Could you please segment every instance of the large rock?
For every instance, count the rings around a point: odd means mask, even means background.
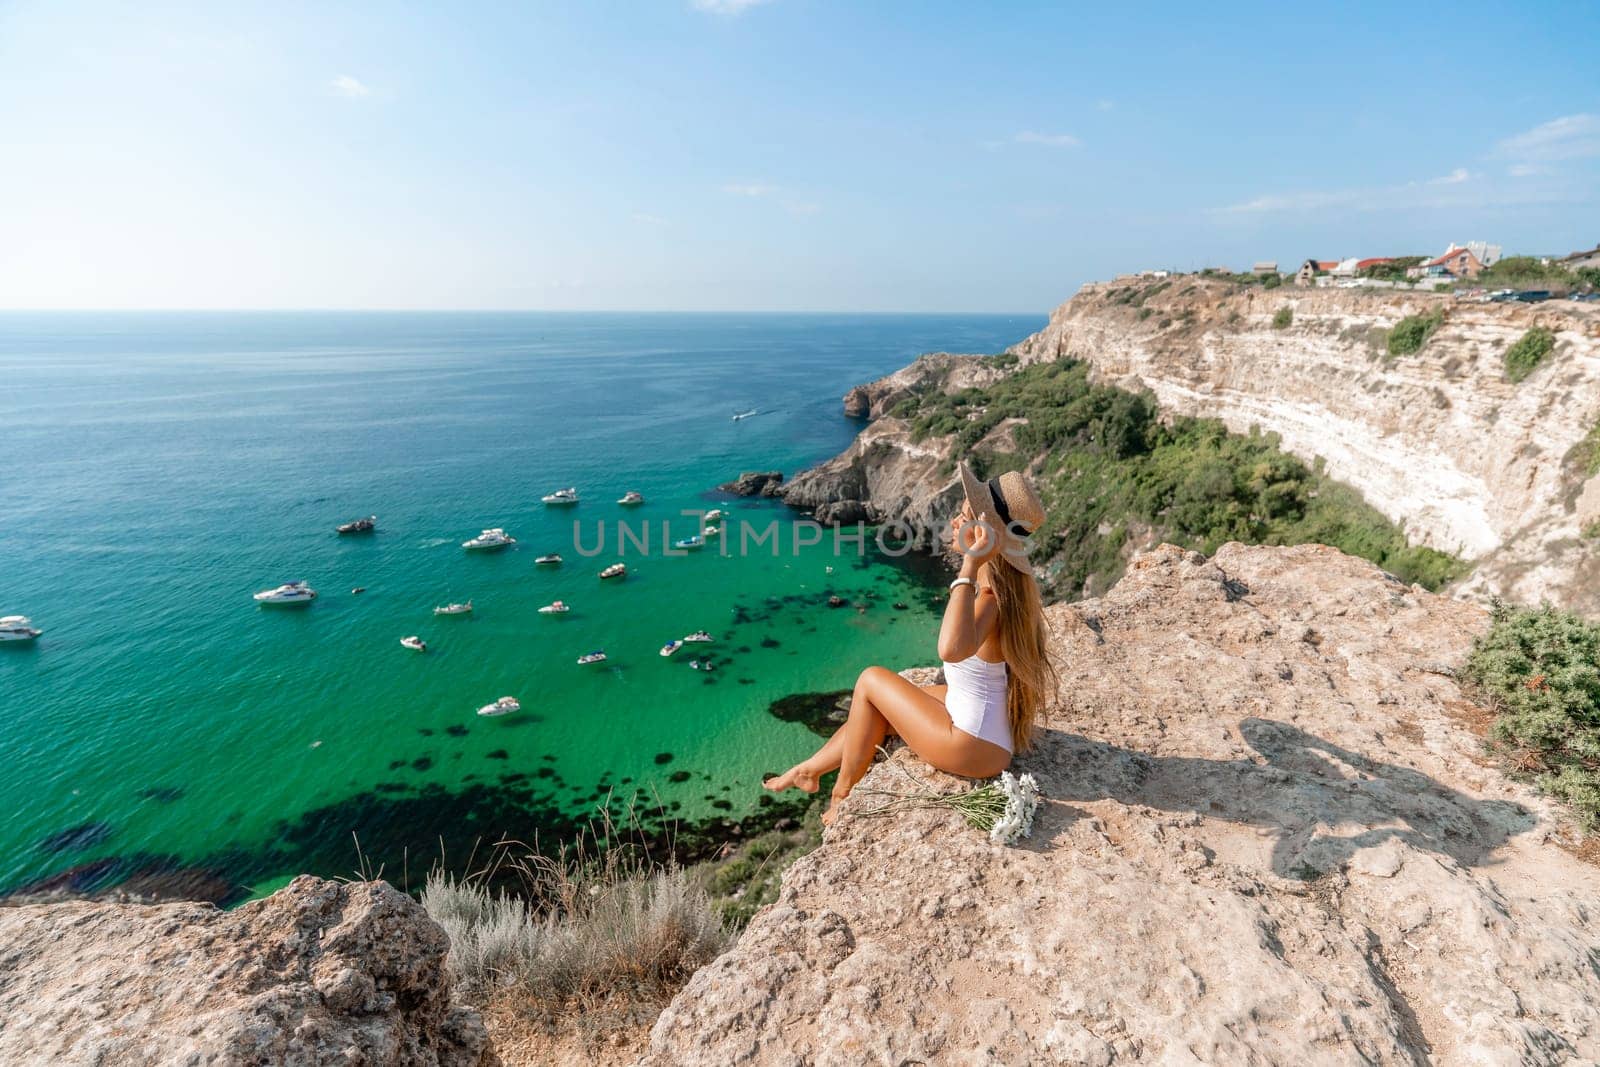
[[[468,1066],[493,1064],[486,1029],[476,1013],[452,1004],[443,966],[447,937],[415,901],[382,882],[344,884],[303,876],[273,895],[231,911],[196,903],[153,905],[78,903],[0,907],[0,1064],[351,1064]]]
[[[1557,810],[1486,763],[1465,720],[1477,717],[1450,674],[1486,621],[1478,607],[1400,584],[1367,563],[1318,546],[1272,548],[1225,545],[1212,560],[1166,545],[1134,561],[1123,581],[1101,599],[1047,609],[1062,672],[1057,700],[1039,745],[1016,766],[1037,776],[1048,801],[1022,847],[996,847],[945,810],[863,817],[874,790],[905,790],[904,771],[943,791],[958,786],[901,750],[869,774],[820,848],[788,871],[779,901],[757,915],[733,949],[697,974],[657,1021],[647,1062],[653,1065],[987,1063],[1341,1064],[1574,1064],[1600,1062],[1600,877],[1554,842],[1568,829]]]
[[[719,485],[720,490],[742,496],[764,496],[769,497],[778,495],[785,476],[779,471],[749,471],[741,473],[735,480]]]

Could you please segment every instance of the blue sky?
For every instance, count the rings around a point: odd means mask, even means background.
[[[1600,4],[1357,4],[1067,5],[705,0],[574,4],[0,3],[0,307],[767,309],[1047,311],[1085,281],[1128,270],[1442,251],[1450,241],[1489,240],[1521,252],[1562,253],[1600,241]]]

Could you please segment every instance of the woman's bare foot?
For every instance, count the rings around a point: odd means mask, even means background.
[[[835,821],[840,813],[841,805],[847,795],[842,795],[835,793],[830,798],[830,802],[827,808],[820,816],[821,823],[825,826],[831,826]]]
[[[788,771],[778,776],[766,780],[763,784],[766,789],[777,792],[796,787],[806,793],[816,793],[819,787],[819,776],[806,769],[804,764],[797,764]]]

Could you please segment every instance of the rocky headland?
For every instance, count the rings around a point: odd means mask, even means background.
[[[1210,559],[1168,545],[1139,557],[1107,596],[1046,609],[1063,675],[1041,744],[1017,766],[1037,776],[1048,802],[1023,848],[997,847],[944,810],[851,817],[910,774],[947,790],[959,785],[899,751],[872,770],[820,847],[788,870],[778,902],[757,914],[733,949],[695,975],[657,1022],[646,1062],[653,1065],[930,1063],[1573,1064],[1600,1060],[1600,877],[1568,847],[1576,838],[1562,811],[1484,761],[1477,729],[1484,718],[1452,676],[1487,617],[1477,606],[1400,584],[1366,562],[1320,547],[1226,547]]]

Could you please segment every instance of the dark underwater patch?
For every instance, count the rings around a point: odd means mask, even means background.
[[[52,854],[86,849],[104,841],[112,835],[114,828],[110,823],[102,821],[94,821],[67,828],[49,835],[39,841],[36,847],[41,850]]]

